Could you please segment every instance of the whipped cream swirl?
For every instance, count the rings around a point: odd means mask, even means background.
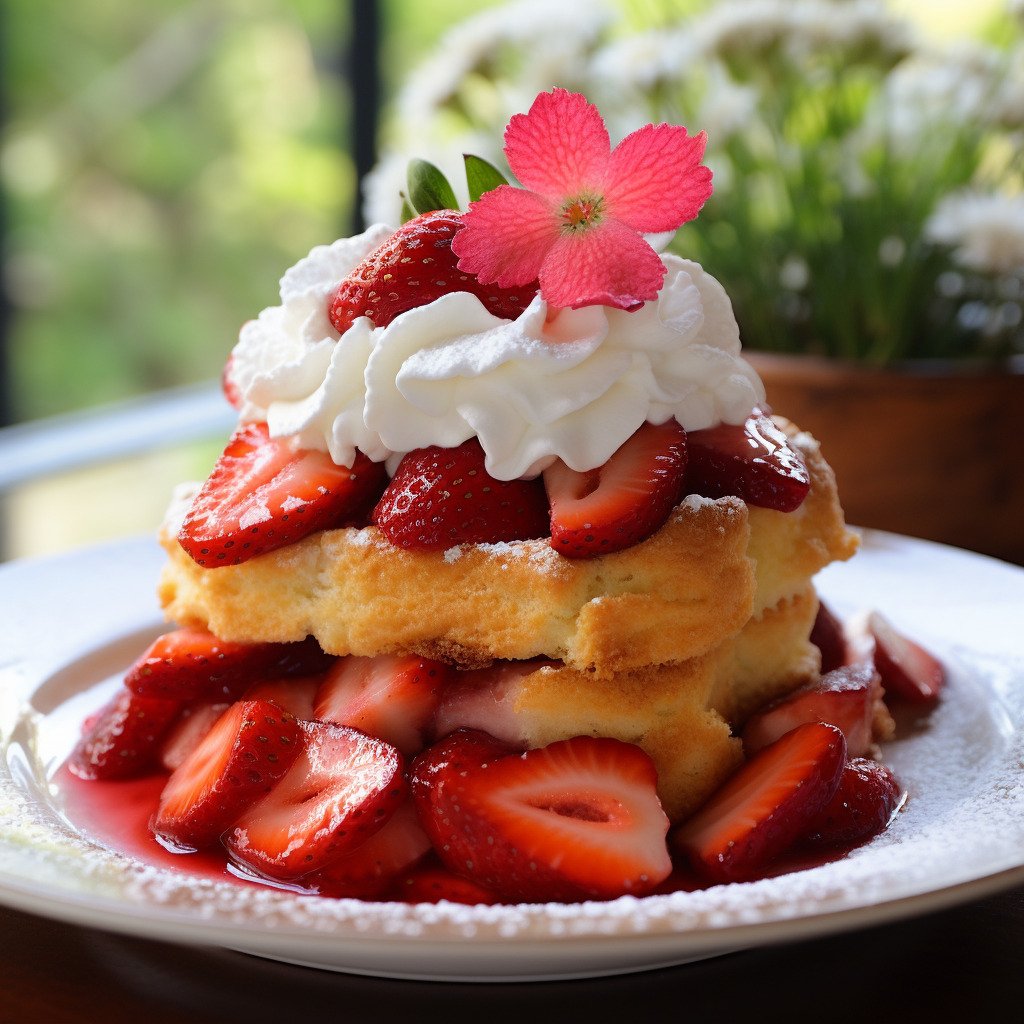
[[[377,224],[358,236],[316,248],[281,278],[281,305],[270,307],[244,326],[232,358],[232,377],[242,396],[241,419],[267,421],[273,437],[291,437],[299,447],[327,450],[336,463],[350,466],[358,449],[375,461],[431,445],[453,447],[476,435],[485,451],[487,471],[503,481],[536,474],[558,458],[580,472],[600,466],[646,421],[661,423],[674,416],[687,431],[742,421],[765,396],[760,378],[741,356],[738,328],[725,289],[696,263],[665,254],[666,279],[658,298],[632,313],[602,306],[551,309],[539,295],[515,321],[495,317],[470,293],[453,293],[400,315],[387,327],[375,328],[367,317],[357,319],[341,339],[327,318],[327,300],[336,285],[393,230]]]

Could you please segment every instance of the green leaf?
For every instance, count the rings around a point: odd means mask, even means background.
[[[464,154],[464,161],[470,201],[475,202],[485,193],[494,189],[503,184],[508,184],[507,180],[499,170],[483,158],[470,154]]]
[[[402,201],[401,206],[401,223],[403,224],[415,218],[416,212],[413,208],[404,192],[399,193]]]
[[[452,187],[441,171],[434,165],[421,159],[414,159],[409,162],[408,173],[409,203],[417,215],[436,210],[450,209],[458,210],[458,202]]]

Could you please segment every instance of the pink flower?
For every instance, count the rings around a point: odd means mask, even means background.
[[[527,114],[514,115],[505,132],[505,153],[511,169],[525,188],[502,185],[472,203],[452,244],[461,269],[500,287],[523,286],[539,278],[541,294],[550,305],[576,308],[599,303],[631,311],[657,296],[665,274],[664,263],[640,233],[671,231],[695,217],[712,192],[711,171],[701,164],[707,135],[688,136],[685,128],[666,124],[648,125],[630,134],[613,150],[601,113],[584,96],[557,89],[538,96]]]

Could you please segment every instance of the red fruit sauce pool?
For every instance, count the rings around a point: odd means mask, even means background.
[[[204,879],[230,882],[241,886],[264,885],[304,892],[300,885],[287,885],[235,873],[237,869],[228,865],[225,854],[217,848],[191,853],[173,853],[160,844],[149,829],[149,824],[168,776],[158,773],[135,779],[121,780],[84,781],[73,775],[64,764],[50,781],[60,789],[65,816],[79,830],[107,848],[127,854],[150,866],[168,868]],[[849,849],[833,849],[789,856],[775,863],[764,878],[819,866],[843,858]],[[655,894],[704,889],[710,885],[686,867],[677,865],[670,876],[655,890]]]

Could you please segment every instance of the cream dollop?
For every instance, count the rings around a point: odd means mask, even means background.
[[[539,295],[516,321],[494,317],[471,293],[453,293],[402,314],[386,327],[375,328],[367,317],[357,319],[341,339],[326,317],[328,295],[392,230],[378,224],[361,235],[316,248],[281,278],[281,302],[244,326],[232,356],[232,377],[242,396],[241,419],[267,421],[273,437],[292,437],[298,446],[329,451],[336,463],[350,465],[358,448],[375,461],[430,445],[453,447],[476,435],[485,451],[487,470],[499,480],[536,474],[559,457],[577,471],[599,467],[645,421],[661,423],[674,416],[687,431],[724,422],[740,424],[765,395],[760,379],[740,354],[739,331],[725,289],[697,264],[669,254],[662,257],[667,273],[658,298],[632,313],[601,306],[553,310]]]

